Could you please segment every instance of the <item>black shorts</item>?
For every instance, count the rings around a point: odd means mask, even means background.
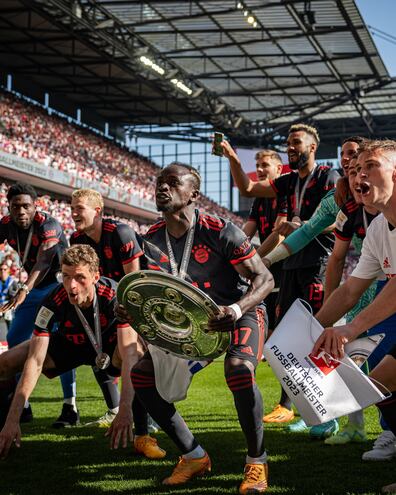
[[[394,345],[391,349],[389,353],[389,355],[390,355],[394,358],[396,359],[396,345]]]
[[[268,327],[268,321],[264,305],[260,305],[256,309],[246,313],[236,322],[235,329],[232,334],[230,346],[227,351],[226,357],[235,357],[252,362],[255,368],[262,358],[264,343]]]
[[[92,345],[89,341],[81,344],[77,344],[68,339],[66,336],[58,332],[50,333],[48,350],[47,352],[55,364],[55,369],[50,369],[42,372],[49,378],[53,378],[82,365],[96,366],[95,359],[97,355]],[[107,354],[112,358],[117,344],[117,329],[113,327],[107,331],[102,336],[102,344],[103,352]],[[120,376],[120,370],[111,364],[105,371],[112,376]]]
[[[306,268],[287,270],[283,270],[281,277],[279,294],[278,296],[276,312],[277,322],[279,322],[297,298],[301,298],[310,304],[314,314],[319,311],[323,303],[324,293],[324,284],[326,267],[323,265]]]

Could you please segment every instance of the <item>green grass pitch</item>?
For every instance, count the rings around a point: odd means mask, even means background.
[[[223,363],[219,360],[195,375],[187,400],[177,406],[201,444],[210,454],[213,466],[211,476],[195,479],[187,485],[176,488],[161,487],[160,481],[169,474],[178,457],[178,451],[162,432],[157,435],[160,445],[168,451],[163,461],[150,461],[133,454],[132,448],[110,451],[103,429],[83,427],[70,428],[60,431],[51,429],[50,424],[59,414],[61,407],[61,387],[58,379],[49,380],[42,376],[31,400],[34,413],[34,422],[23,426],[22,448],[13,450],[8,460],[0,462],[0,495],[83,495],[120,494],[130,495],[171,493],[176,494],[235,494],[242,475],[245,456],[245,443],[238,424],[231,394],[226,385],[223,375]],[[323,442],[311,440],[307,434],[289,434],[284,432],[282,426],[267,426],[265,432],[265,442],[269,457],[269,493],[304,495],[331,494],[379,494],[381,486],[396,481],[395,461],[362,463],[361,456],[380,432],[376,410],[373,406],[365,414],[370,441],[366,443],[341,446],[325,446]],[[102,415],[106,408],[90,367],[79,368],[77,375],[78,401],[82,422],[86,422]],[[257,381],[263,394],[267,413],[279,398],[279,386],[267,364],[260,364],[257,374]]]

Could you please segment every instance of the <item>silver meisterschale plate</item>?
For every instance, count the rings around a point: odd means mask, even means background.
[[[204,360],[212,360],[224,353],[230,342],[230,336],[228,332],[205,332],[209,318],[219,312],[219,308],[215,302],[202,291],[189,283],[170,274],[148,270],[143,270],[125,275],[119,283],[117,291],[117,298],[132,318],[131,326],[148,342],[162,349],[185,359]]]

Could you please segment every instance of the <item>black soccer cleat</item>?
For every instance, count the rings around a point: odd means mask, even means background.
[[[5,423],[9,410],[12,400],[13,396],[16,386],[16,382],[15,377],[7,381],[0,381],[0,430],[2,429]]]
[[[24,407],[20,417],[20,423],[28,423],[33,421],[33,414],[31,406],[29,405],[28,407]]]
[[[80,422],[80,417],[79,412],[74,410],[73,405],[67,404],[63,404],[62,411],[60,415],[56,421],[52,425],[53,428],[59,429],[78,425]]]

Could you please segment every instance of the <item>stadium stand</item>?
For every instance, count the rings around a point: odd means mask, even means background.
[[[23,100],[10,93],[1,92],[0,97],[0,150],[25,158],[88,180],[96,181],[115,189],[120,189],[148,200],[154,200],[154,184],[159,168],[155,163],[135,152],[123,148],[111,140],[74,125],[55,115],[51,115],[43,108]],[[202,195],[199,207],[204,210],[230,219],[241,226],[244,220]]]

